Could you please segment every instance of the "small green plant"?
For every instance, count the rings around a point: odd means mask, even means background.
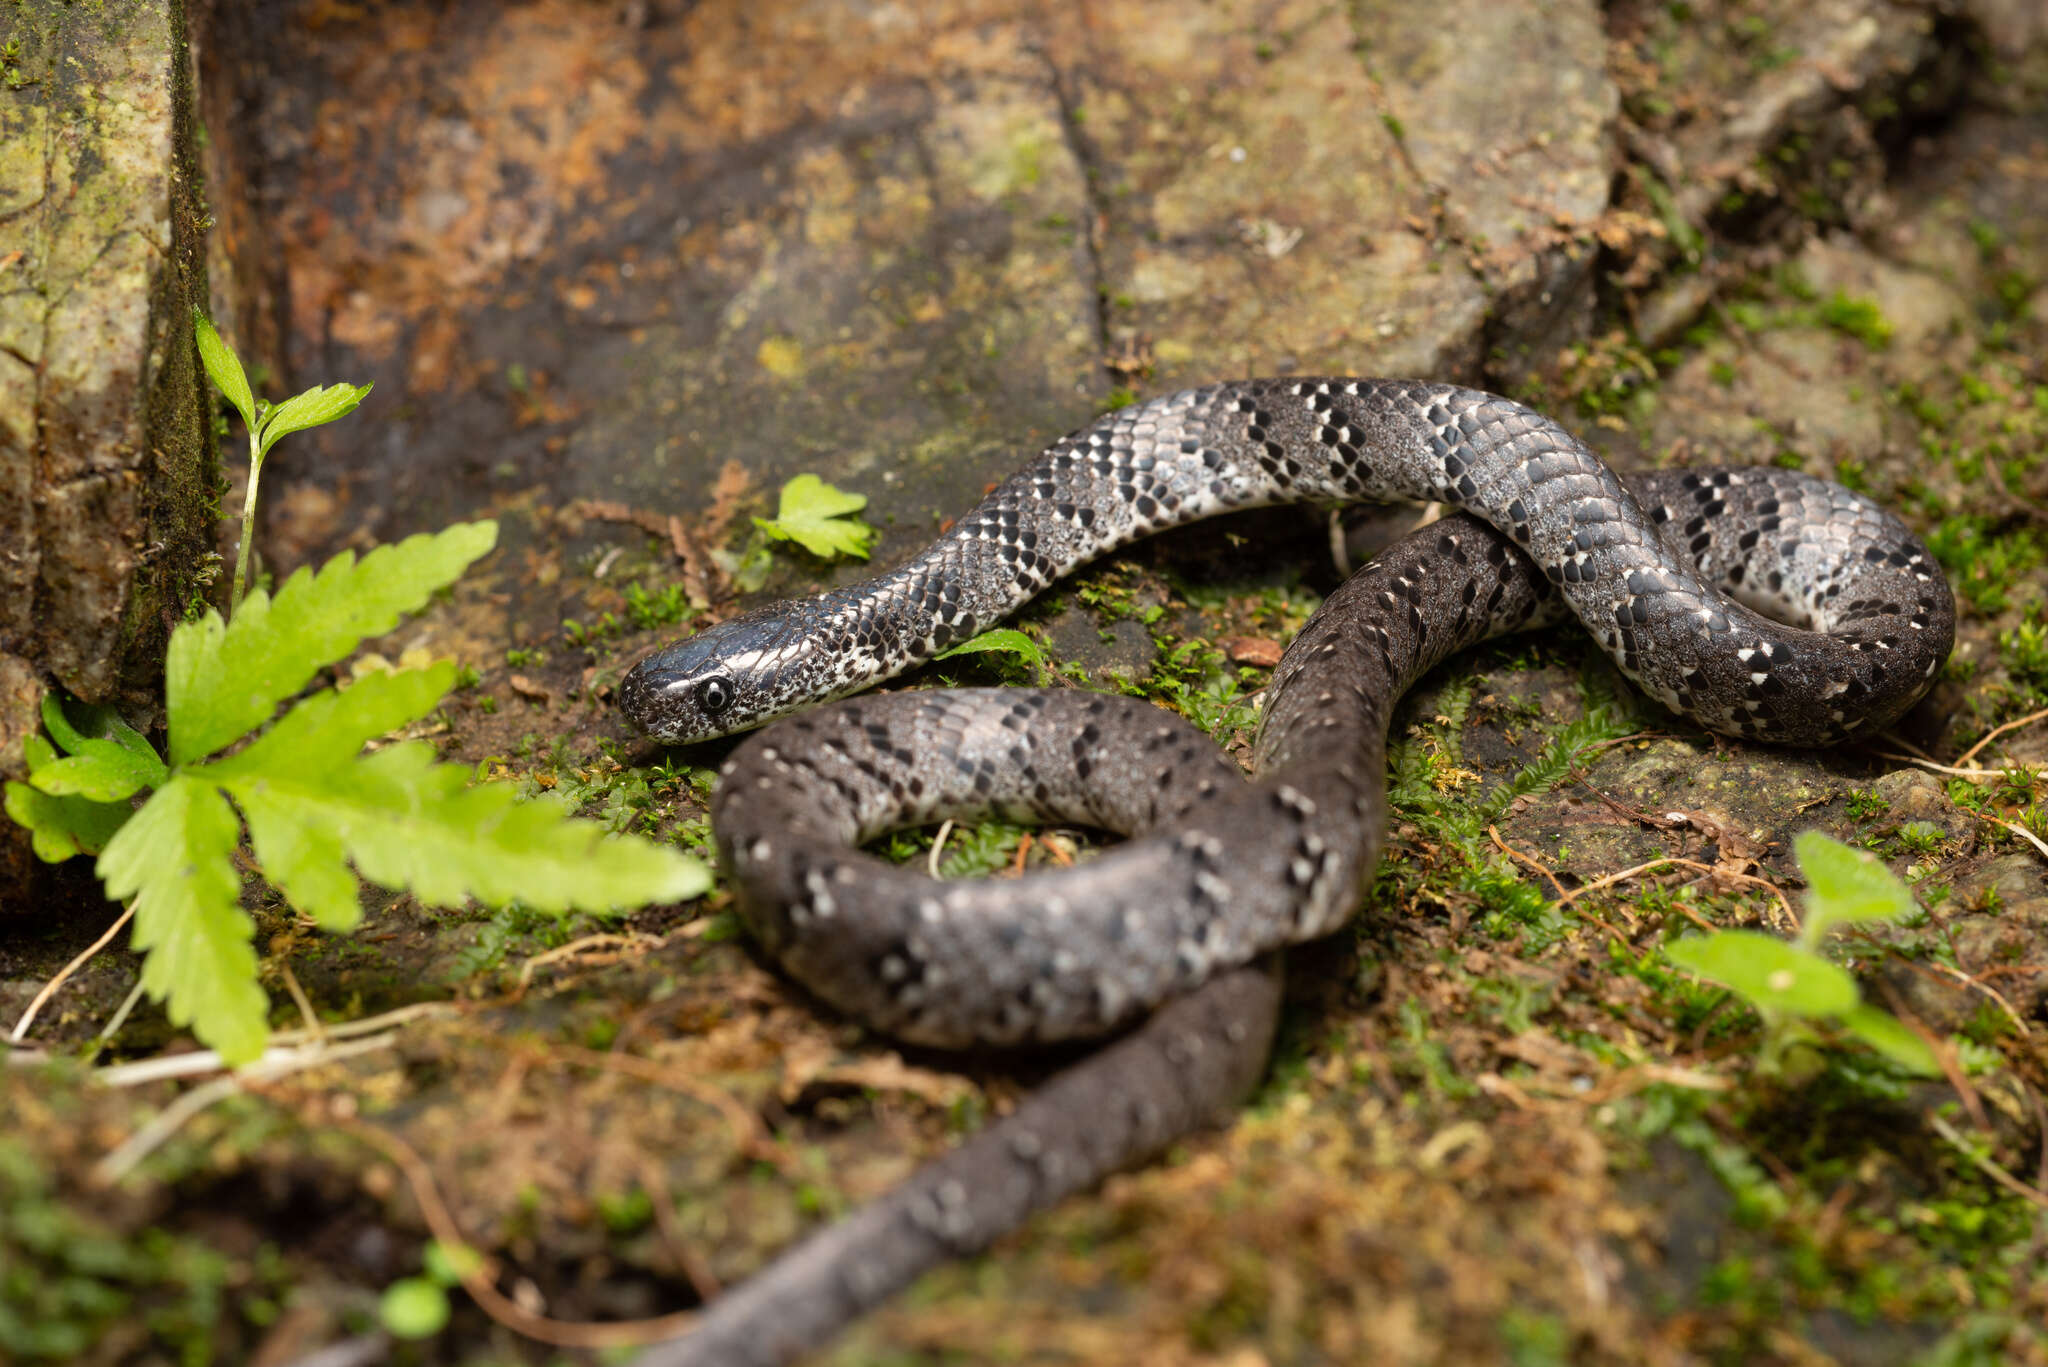
[[[741,593],[761,589],[772,565],[771,543],[790,542],[823,559],[847,558],[867,559],[877,531],[855,515],[866,506],[867,497],[839,489],[806,472],[786,481],[780,492],[776,517],[751,519],[755,529],[738,551],[718,549],[711,556]]]
[[[840,556],[867,559],[876,531],[854,515],[866,506],[866,496],[836,489],[814,474],[805,473],[788,480],[780,492],[778,511],[774,519],[755,517],[752,523],[771,540],[793,541],[820,558],[831,559]]]
[[[30,779],[6,784],[5,807],[46,861],[93,853],[108,896],[133,902],[135,948],[144,953],[142,987],[230,1063],[250,1061],[266,1047],[268,1011],[235,854],[245,830],[261,873],[292,905],[328,931],[351,930],[361,917],[358,877],[411,892],[426,906],[521,903],[541,911],[606,908],[697,896],[711,881],[701,861],[639,838],[607,839],[603,825],[571,819],[555,802],[521,802],[510,783],[472,784],[469,767],[438,762],[432,746],[416,739],[365,747],[430,715],[459,681],[454,662],[377,674],[299,698],[317,674],[419,608],[495,545],[496,524],[478,521],[377,549],[361,559],[345,551],[316,572],[302,567],[275,593],[249,591],[227,620],[211,608],[173,631],[166,662],[167,753],[162,755],[111,709],[43,701],[44,737],[25,741]],[[245,413],[252,413],[241,365],[202,318],[198,329],[207,370]],[[297,399],[267,410],[266,444],[251,438],[253,458],[280,436],[352,409],[362,390],[341,385],[351,396],[342,408],[324,398],[326,418],[288,412]]]
[[[1997,616],[2011,605],[2010,591],[2029,582],[2037,568],[2048,562],[2048,546],[2031,526],[1999,533],[1993,519],[1977,515],[1956,514],[1943,519],[1926,538],[1930,549],[1947,570],[1965,602],[1981,616]]]
[[[2048,694],[2048,620],[2044,620],[2042,604],[2030,602],[2024,611],[2021,623],[2000,633],[1998,644],[2010,677],[2025,691],[2030,702]]]
[[[1817,306],[1817,315],[1820,322],[1831,329],[1860,341],[1868,349],[1880,351],[1889,345],[1895,330],[1893,324],[1885,317],[1876,301],[1837,290]]]
[[[1664,954],[1680,967],[1731,990],[1753,1005],[1768,1027],[1762,1065],[1768,1071],[1780,1071],[1787,1048],[1813,1038],[1807,1022],[1828,1022],[1916,1076],[1939,1076],[1942,1072],[1929,1045],[1891,1015],[1863,1002],[1852,975],[1820,954],[1819,944],[1830,929],[1851,922],[1902,919],[1919,913],[1910,891],[1875,858],[1816,832],[1805,832],[1796,841],[1797,860],[1809,883],[1805,917],[1797,940],[1790,943],[1760,932],[1728,930],[1666,944]]]
[[[315,387],[273,406],[255,397],[238,356],[220,336],[204,313],[195,310],[195,330],[199,351],[207,373],[244,420],[248,436],[250,459],[236,567],[231,587],[230,612],[239,608],[246,588],[262,462],[273,446],[286,435],[330,423],[354,411],[373,386],[343,383]]]
[[[481,1258],[468,1246],[448,1246],[434,1240],[426,1246],[423,1256],[423,1275],[402,1278],[388,1285],[379,1302],[379,1320],[386,1332],[401,1340],[427,1339],[441,1332],[449,1320],[451,1309],[448,1291],[459,1285],[465,1272],[481,1268]]]
[[[1012,628],[996,628],[979,634],[935,655],[934,659],[940,660],[973,654],[994,653],[1011,655],[1032,670],[1035,676],[1042,679],[1048,662],[1045,651],[1038,643],[1022,632]]]

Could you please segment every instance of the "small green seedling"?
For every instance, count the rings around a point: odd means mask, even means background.
[[[1820,954],[1820,941],[1835,926],[1855,921],[1897,920],[1918,911],[1910,891],[1875,858],[1816,832],[1805,832],[1794,843],[1798,862],[1809,883],[1804,921],[1797,940],[1789,943],[1759,932],[1728,930],[1666,944],[1665,954],[1680,967],[1734,991],[1757,1009],[1769,1029],[1762,1062],[1767,1071],[1778,1070],[1787,1047],[1813,1037],[1805,1022],[1826,1022],[1875,1050],[1906,1071],[1921,1076],[1940,1076],[1942,1071],[1929,1044],[1891,1015],[1863,1002],[1852,975]]]
[[[484,1260],[467,1245],[445,1245],[436,1240],[427,1243],[423,1255],[423,1275],[402,1278],[388,1286],[379,1301],[379,1319],[384,1329],[395,1338],[413,1340],[429,1338],[441,1332],[450,1318],[451,1306],[447,1292],[459,1285],[467,1273],[481,1272]]]
[[[866,496],[837,489],[814,474],[805,473],[792,478],[781,489],[777,516],[771,519],[754,517],[753,524],[771,539],[793,541],[820,558],[829,559],[839,556],[867,559],[876,531],[854,515],[866,506]]]
[[[822,559],[851,558],[865,560],[870,554],[877,530],[854,515],[866,506],[866,496],[835,488],[814,474],[804,472],[785,483],[780,491],[777,515],[772,518],[753,517],[754,530],[739,551],[713,550],[712,557],[740,592],[754,592],[763,587],[772,564],[771,543],[791,542]]]
[[[235,856],[245,830],[262,875],[298,910],[329,931],[347,931],[361,919],[358,877],[410,892],[425,906],[456,907],[471,898],[495,908],[516,900],[539,911],[600,910],[691,898],[710,886],[707,867],[674,849],[571,818],[553,801],[520,802],[511,783],[472,784],[469,766],[441,763],[425,740],[384,740],[432,713],[459,680],[453,661],[377,675],[299,697],[320,672],[419,608],[495,545],[496,525],[487,521],[456,526],[294,573],[275,594],[251,590],[228,621],[213,609],[173,630],[166,662],[167,757],[107,707],[67,709],[52,696],[42,706],[48,737],[25,741],[29,781],[6,783],[5,808],[48,862],[92,853],[108,896],[133,902],[135,948],[145,954],[141,985],[230,1064],[253,1060],[266,1046],[268,1010]],[[208,368],[247,389],[240,364],[201,321],[201,341],[234,364]],[[310,424],[289,413],[294,400],[268,411],[268,440]]]
[[[255,397],[239,358],[220,336],[204,313],[195,309],[195,333],[205,371],[245,421],[250,449],[250,467],[245,495],[238,555],[231,591],[230,611],[238,610],[244,597],[253,538],[252,534],[262,464],[270,449],[286,435],[330,423],[354,411],[373,386],[343,383],[315,387],[275,405]]]

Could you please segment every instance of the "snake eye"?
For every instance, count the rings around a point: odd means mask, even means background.
[[[721,676],[712,676],[698,683],[695,689],[695,699],[698,706],[707,716],[717,716],[727,710],[736,699],[736,689],[728,678]]]

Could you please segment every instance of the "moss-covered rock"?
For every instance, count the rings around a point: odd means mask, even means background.
[[[158,705],[163,644],[203,582],[213,542],[217,472],[190,325],[191,307],[204,296],[202,201],[194,168],[184,8],[174,0],[104,0],[90,5],[22,0],[0,14],[0,353],[0,658],[8,686],[0,697],[0,772],[16,778],[42,685],[52,682],[87,700],[117,702],[145,723]],[[30,871],[11,827],[0,841],[0,906],[22,901]]]

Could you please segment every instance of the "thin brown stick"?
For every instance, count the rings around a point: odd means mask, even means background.
[[[941,878],[940,865],[941,851],[955,824],[954,818],[948,818],[941,823],[928,855],[928,872],[933,879]]]
[[[1680,861],[1669,857],[1660,857],[1604,877],[1563,893],[1556,899],[1556,904],[1561,907],[1585,895],[1599,891],[1647,872],[1675,865]]]
[[[1570,771],[1570,777],[1588,792],[1616,813],[1626,818],[1657,829],[1663,830],[1684,828],[1692,823],[1680,813],[1676,819],[1672,816],[1662,815],[1630,807],[1591,784],[1585,774],[1575,768]]]
[[[1540,877],[1549,881],[1555,892],[1561,898],[1566,891],[1556,873],[1544,866],[1536,857],[1517,850],[1506,842],[1500,835],[1496,826],[1489,824],[1487,831],[1495,846],[1514,861],[1531,869]]]
[[[2004,828],[2016,834],[2033,845],[2044,857],[2048,857],[2048,844],[2017,823],[2011,822],[1979,812],[1974,813],[1979,819]]]
[[[676,1069],[636,1055],[594,1050],[572,1045],[510,1039],[462,1022],[454,1027],[455,1031],[478,1041],[532,1056],[540,1061],[619,1073],[675,1091],[718,1111],[734,1133],[737,1147],[749,1157],[766,1161],[788,1173],[791,1157],[770,1137],[759,1117],[729,1094]]]
[[[1799,924],[1782,890],[1769,879],[1719,868],[1696,861],[1677,857],[1666,857],[1649,861],[1573,890],[1558,901],[1560,905],[1656,868],[1670,866],[1688,869],[1707,875],[1765,888],[1773,894],[1791,924]],[[1693,915],[1697,923],[1708,925]]]
[[[1905,749],[1922,759],[1932,760],[1932,756],[1921,746],[1896,731],[1886,731],[1881,738]],[[1896,756],[1885,756],[1889,758],[1904,758]]]
[[[1963,1156],[2000,1186],[2043,1209],[2048,1211],[2048,1195],[2018,1179],[1988,1157],[1974,1152],[1963,1136],[1940,1114],[1930,1114],[1928,1118],[1932,1127]]]
[[[714,1272],[677,1223],[673,1200],[660,1166],[651,1156],[642,1154],[638,1163],[640,1179],[647,1192],[663,1242],[685,1277],[702,1301],[708,1303],[722,1293],[722,1287]]]
[[[602,949],[616,949],[621,951],[652,950],[660,947],[660,939],[629,931],[625,934],[599,933],[585,936],[528,958],[522,965],[512,1000],[519,1000],[530,987],[535,970],[542,966],[574,958],[589,950]]]
[[[2003,778],[2007,773],[2017,771],[2037,777],[2048,774],[2048,765],[2013,764],[1997,769],[1986,769],[1978,767],[1944,765],[1927,759],[1885,751],[1871,751],[1878,757],[1916,765],[1931,772],[1982,782]]]
[[[686,1311],[645,1320],[605,1322],[562,1321],[530,1312],[499,1291],[475,1259],[457,1259],[462,1285],[485,1313],[515,1333],[556,1347],[598,1349],[642,1346],[679,1336],[695,1326],[700,1312]],[[326,1123],[353,1135],[382,1152],[403,1174],[433,1236],[447,1247],[473,1248],[442,1198],[432,1172],[425,1159],[400,1136],[350,1117],[328,1117]]]
[[[94,1165],[89,1176],[95,1185],[110,1186],[117,1183],[189,1121],[225,1097],[295,1072],[390,1047],[396,1040],[395,1031],[332,1046],[317,1044],[294,1050],[268,1051],[263,1059],[237,1072],[224,1074],[181,1094]]]
[[[1964,1108],[1973,1126],[1980,1131],[1988,1128],[1988,1121],[1981,1098],[1962,1067],[1955,1047],[1950,1039],[1927,1026],[1908,1009],[1899,992],[1890,982],[1880,979],[1876,986],[1885,999],[1885,1005],[1904,1027],[1922,1041]]]
[[[1968,987],[1983,993],[1992,1000],[2003,1010],[2022,1038],[2031,1037],[2031,1031],[2024,1019],[2019,1016],[2006,998],[1995,989],[1979,979],[1949,965],[1932,960],[1917,964],[1901,956],[1901,962],[1947,976]]]
[[[2005,733],[2048,717],[2048,709],[2041,709],[2021,718],[2003,724],[1986,734],[1958,759],[1958,765],[1966,765],[1993,740]]]
[[[304,1021],[309,1039],[316,1045],[324,1041],[324,1030],[309,998],[287,961],[281,957],[276,960],[284,982]]]
[[[17,1043],[23,1039],[39,1012],[66,980],[108,944],[135,914],[132,901],[111,926],[94,942],[67,964],[39,990],[15,1025],[9,1037],[10,1041]]]

